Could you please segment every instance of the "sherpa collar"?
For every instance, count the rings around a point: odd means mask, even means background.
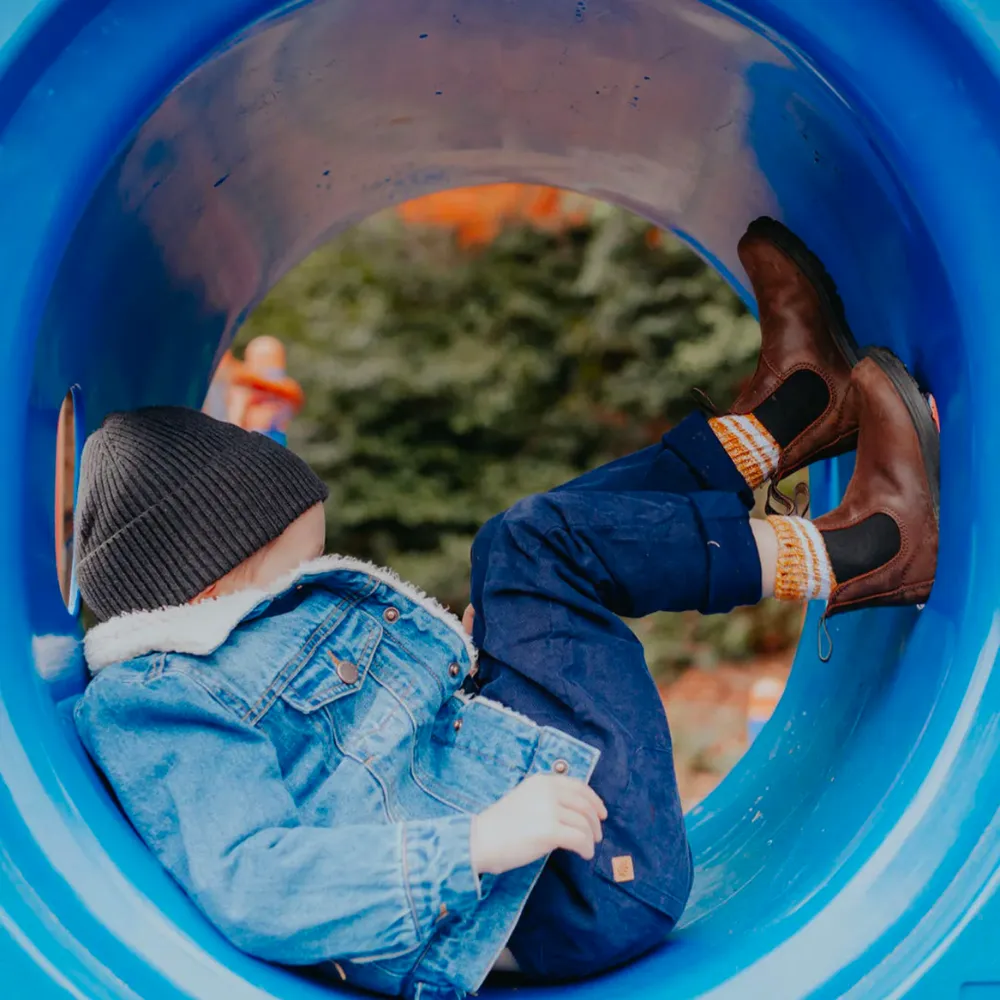
[[[123,614],[98,625],[88,631],[85,638],[85,654],[90,670],[96,672],[109,665],[154,652],[207,656],[223,645],[234,628],[261,604],[284,593],[300,582],[340,571],[365,574],[389,585],[415,602],[461,637],[472,663],[476,661],[476,650],[457,617],[433,599],[388,569],[355,558],[333,555],[310,560],[264,589],[249,589],[198,603]]]

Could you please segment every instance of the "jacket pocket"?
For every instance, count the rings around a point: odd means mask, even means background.
[[[626,893],[640,900],[675,921],[680,917],[691,889],[692,867],[683,814],[676,782],[672,751],[638,746],[632,756],[629,781],[624,793],[608,804],[609,820],[605,825],[605,837],[596,854],[595,867],[599,875]]]
[[[313,649],[305,651],[301,665],[293,671],[281,694],[283,700],[298,711],[309,714],[348,696],[357,694],[364,686],[383,632],[382,627],[362,612],[349,615],[336,630]]]

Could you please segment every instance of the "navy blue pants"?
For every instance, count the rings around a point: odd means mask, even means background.
[[[601,756],[590,784],[609,807],[603,841],[591,863],[563,850],[552,854],[509,943],[523,973],[546,982],[577,978],[619,965],[660,944],[681,915],[691,889],[692,864],[677,787],[667,718],[638,641],[619,616],[638,618],[656,611],[725,612],[761,599],[761,567],[749,521],[752,493],[701,415],[692,415],[653,446],[591,472],[548,493],[527,498],[483,525],[472,548],[472,602],[476,611],[474,638],[480,650],[480,692],[545,725],[552,725],[600,749]]]

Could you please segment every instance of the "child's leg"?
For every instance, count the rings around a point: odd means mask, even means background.
[[[555,489],[623,492],[652,491],[683,495],[704,491],[735,493],[749,509],[753,504],[753,492],[714,427],[718,424],[696,413],[689,416],[663,436],[658,443],[581,475]]]
[[[789,599],[826,595],[838,568],[815,527],[791,518],[749,526],[750,488],[853,447],[859,425],[849,386],[855,357],[839,300],[821,265],[793,235],[772,220],[758,220],[738,247],[761,310],[762,348],[757,370],[729,415],[707,422],[692,417],[659,445],[587,475],[545,496],[526,501],[486,526],[473,551],[473,597],[484,692],[538,720],[578,735],[603,752],[591,782],[610,807],[604,841],[593,864],[559,851],[549,860],[510,943],[523,971],[547,978],[573,978],[616,965],[658,942],[680,914],[690,889],[691,865],[675,781],[665,713],[637,641],[616,615],[638,616],[654,610],[692,608],[712,612],[759,600],[764,586]]]
[[[602,466],[555,488],[552,492],[622,493],[687,495],[697,493],[731,493],[748,511],[754,504],[753,490],[775,471],[784,453],[785,443],[793,438],[798,427],[811,418],[807,406],[804,410],[802,394],[794,388],[766,398],[753,413],[708,419],[698,414],[690,415],[656,444]],[[485,524],[478,533],[471,552],[471,603],[478,609],[493,539],[506,514],[500,513]],[[483,642],[481,615],[474,625],[474,639],[479,646]]]
[[[649,495],[660,493],[674,496],[709,491],[732,494],[744,511],[753,507],[753,492],[707,419],[699,414],[692,414],[670,431],[656,444],[597,468],[556,488],[552,493],[571,492],[637,493]],[[477,534],[471,550],[470,602],[477,610],[481,607],[483,586],[493,540],[507,512],[502,512],[485,523]],[[483,642],[481,613],[474,621],[474,640],[479,647]],[[722,500],[734,516],[740,519],[740,508],[730,502]]]
[[[592,784],[610,808],[604,839],[594,863],[560,851],[547,864],[509,945],[524,973],[546,979],[572,978],[622,963],[662,941],[679,916],[691,887],[692,869],[673,765],[670,737],[662,704],[638,641],[618,616],[641,616],[656,610],[698,609],[715,612],[758,601],[761,595],[761,562],[745,505],[732,494],[700,492],[687,497],[652,492],[630,493],[564,490],[528,499],[514,507],[495,528],[477,616],[483,623],[480,662],[482,693],[542,723],[571,733],[602,750]]]

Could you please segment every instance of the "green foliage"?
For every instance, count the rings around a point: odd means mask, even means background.
[[[660,682],[669,682],[690,666],[710,671],[722,661],[738,661],[755,654],[767,654],[781,652],[793,644],[801,629],[803,614],[802,605],[768,599],[754,607],[737,609],[726,615],[703,616],[696,613],[654,615],[630,624],[644,646],[647,661]]]
[[[288,343],[290,372],[306,389],[307,405],[290,434],[290,444],[329,482],[329,546],[392,567],[460,611],[467,594],[469,545],[479,524],[523,496],[543,490],[617,456],[648,444],[691,409],[690,388],[699,386],[724,405],[752,369],[760,339],[756,324],[721,278],[677,242],[666,237],[661,248],[647,245],[647,224],[627,213],[607,208],[586,225],[557,235],[528,227],[508,228],[493,245],[473,254],[461,251],[446,231],[406,229],[392,217],[375,218],[318,251],[281,281],[241,331],[240,341],[268,332]],[[678,639],[663,661],[672,664],[705,641],[738,653],[751,648],[752,627],[728,624],[745,638],[705,640],[696,616],[660,626]]]

